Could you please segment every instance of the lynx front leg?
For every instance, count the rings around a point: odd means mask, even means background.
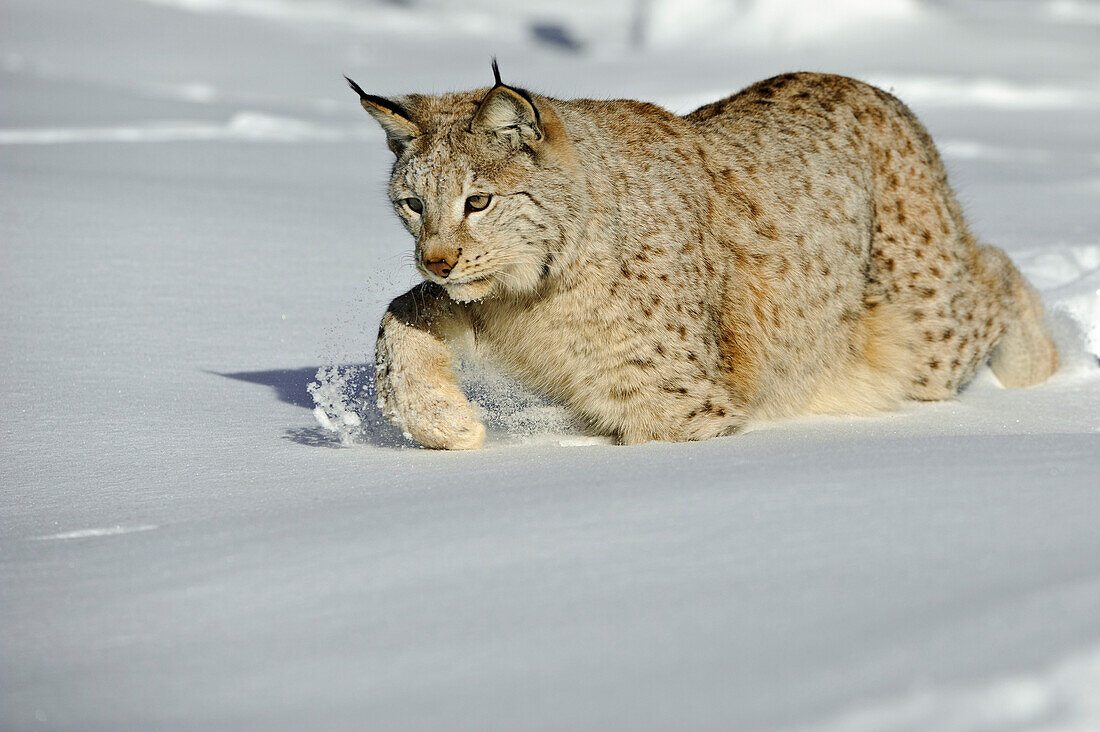
[[[450,349],[444,339],[445,335],[461,329],[463,325],[444,294],[427,285],[421,285],[395,300],[383,318],[376,349],[376,386],[382,412],[414,439],[427,447],[451,449],[475,449],[481,447],[485,438],[485,428],[476,417],[470,404],[459,388],[453,369]]]

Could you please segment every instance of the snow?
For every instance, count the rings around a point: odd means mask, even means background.
[[[467,727],[708,727],[771,730],[1090,730],[1100,727],[1100,115],[1097,3],[951,1],[807,4],[693,0],[695,16],[676,15],[674,2],[551,3],[315,0],[5,0],[0,27],[0,451],[0,729]],[[890,87],[911,104],[940,143],[955,186],[979,236],[1004,248],[1043,293],[1067,364],[1047,385],[1005,391],[986,369],[957,399],[872,418],[819,418],[755,425],[746,434],[699,443],[618,447],[586,434],[561,408],[474,364],[463,368],[465,386],[488,423],[487,449],[462,455],[417,449],[380,415],[371,386],[373,340],[385,302],[415,282],[408,240],[384,198],[390,157],[381,134],[343,83],[345,72],[374,94],[486,86],[494,53],[506,80],[560,96],[638,97],[684,111],[774,73],[807,68],[848,74]]]
[[[982,684],[949,689],[938,688],[916,690],[889,700],[841,714],[817,729],[848,732],[903,730],[929,728],[944,730],[1000,729],[1079,730],[1083,732],[1095,728],[1100,721],[1100,697],[1096,692],[1100,685],[1100,650],[1094,649],[1032,674],[1000,677]]]
[[[153,530],[159,528],[154,525],[142,525],[129,527],[119,526],[101,528],[87,529],[37,537],[31,537],[35,540],[45,541],[78,539],[94,537],[107,536]]]
[[[238,112],[223,124],[195,122],[156,122],[138,126],[55,128],[0,129],[0,145],[80,143],[89,142],[155,142],[221,140],[276,142],[294,142],[314,140],[348,140],[358,136],[354,132],[326,127],[295,119],[254,112]]]

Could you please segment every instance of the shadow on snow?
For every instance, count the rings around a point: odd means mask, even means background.
[[[354,410],[362,422],[354,431],[352,442],[369,444],[382,447],[408,447],[409,443],[392,423],[381,414],[374,397],[374,365],[368,363],[345,367],[346,373],[355,375],[346,385],[348,402],[354,404]],[[206,372],[231,379],[269,387],[280,401],[298,407],[313,410],[316,404],[308,386],[317,383],[319,367],[294,368],[230,373],[211,371]],[[347,446],[338,434],[319,426],[286,429],[282,438],[305,446],[335,448]]]

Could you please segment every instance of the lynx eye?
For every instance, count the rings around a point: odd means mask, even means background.
[[[416,214],[421,214],[423,210],[423,204],[421,200],[414,197],[402,199],[398,202],[406,207]]]
[[[475,195],[467,198],[466,203],[466,212],[469,213],[484,210],[489,204],[491,200],[491,195]]]

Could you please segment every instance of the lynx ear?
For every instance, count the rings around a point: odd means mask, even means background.
[[[345,76],[345,78],[352,89],[359,94],[362,106],[382,127],[386,133],[388,146],[396,155],[400,155],[405,146],[414,138],[420,136],[421,130],[412,120],[408,112],[398,102],[378,96],[367,94],[352,80]]]
[[[481,102],[470,126],[471,131],[492,133],[511,142],[516,147],[523,143],[543,140],[544,133],[538,110],[530,94],[524,90],[507,86],[502,83],[496,61],[494,58],[492,64],[496,84]]]

